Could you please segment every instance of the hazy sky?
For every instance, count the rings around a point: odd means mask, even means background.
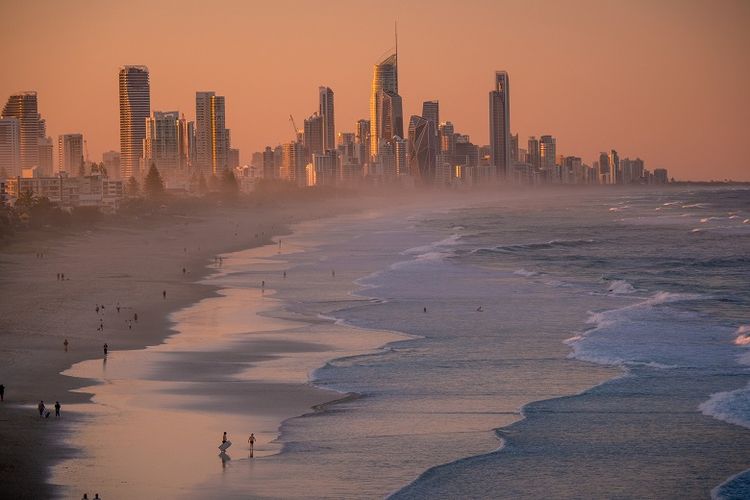
[[[667,167],[676,178],[750,180],[747,149],[750,133],[750,1],[467,1],[263,1],[213,1],[0,0],[2,71],[0,75],[0,100],[19,90],[36,90],[50,136],[81,131],[87,139],[91,159],[99,161],[103,151],[119,148],[118,67],[127,64],[145,64],[150,68],[152,110],[177,110],[194,119],[196,90],[213,90],[227,98],[227,125],[232,131],[232,146],[241,148],[241,161],[248,162],[253,151],[293,139],[288,117],[291,112],[299,124],[317,108],[317,86],[328,85],[335,91],[337,131],[353,131],[356,119],[367,118],[372,64],[393,45],[393,21],[399,24],[399,90],[404,99],[405,117],[420,113],[422,100],[439,99],[441,117],[478,144],[488,143],[488,95],[496,69],[510,72],[511,129],[519,134],[523,148],[529,135],[556,135],[558,153],[580,156],[590,164],[601,151],[616,148],[622,157],[642,157],[648,168]]]

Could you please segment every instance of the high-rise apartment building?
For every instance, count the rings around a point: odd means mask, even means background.
[[[141,177],[140,164],[143,153],[143,143],[146,133],[146,120],[150,114],[150,88],[148,67],[144,66],[122,66],[119,71],[119,87],[121,178],[126,180],[132,177]]]
[[[3,109],[1,116],[4,118],[12,117],[17,120],[19,144],[19,153],[20,169],[34,167],[38,167],[39,163],[39,137],[40,117],[38,111],[37,93],[33,91],[21,92],[10,96]]]
[[[404,138],[403,117],[403,108],[401,96],[394,92],[387,90],[381,90],[378,95],[378,103],[379,107],[378,114],[380,135],[378,137],[378,141],[389,141],[396,137]]]
[[[196,150],[195,154],[197,166],[204,175],[221,175],[228,167],[228,158],[230,146],[229,130],[225,128],[225,96],[218,96],[213,92],[196,92],[196,107],[195,138]]]
[[[177,111],[162,112],[154,111],[152,116],[146,120],[146,136],[144,140],[144,166],[147,170],[151,164],[155,165],[163,177],[168,178],[186,169],[188,163],[189,149],[187,122]]]
[[[58,136],[58,158],[57,167],[58,173],[66,173],[70,176],[78,176],[84,163],[84,140],[82,134],[64,134]]]
[[[455,137],[455,130],[453,124],[450,122],[446,122],[439,124],[438,133],[440,146],[439,149],[445,161],[452,164],[455,151],[455,146],[456,142]]]
[[[357,150],[360,165],[364,165],[365,163],[369,163],[371,148],[371,120],[361,119],[356,122],[355,141],[358,146]]]
[[[528,140],[527,145],[527,160],[531,167],[537,170],[541,168],[541,164],[540,145],[539,140],[535,136],[531,136]]]
[[[370,156],[375,157],[378,153],[380,139],[384,137],[381,113],[382,106],[380,102],[383,92],[387,91],[397,95],[398,91],[397,53],[394,53],[383,60],[374,66],[371,88],[370,103]],[[402,133],[399,137],[403,137]],[[386,139],[391,139],[391,136]]]
[[[330,88],[322,86],[319,89],[319,114],[322,118],[323,140],[323,150],[327,151],[336,149],[336,145],[335,140],[336,136],[335,131],[334,108],[334,93]]]
[[[495,71],[495,89],[489,92],[489,119],[490,141],[490,164],[495,167],[496,175],[504,180],[510,172],[511,160],[510,121],[509,88],[509,78],[506,71]]]
[[[322,116],[316,113],[304,120],[304,128],[303,139],[306,152],[306,158],[310,160],[313,154],[321,155],[324,151],[324,138],[325,134],[324,125],[324,120]]]
[[[276,167],[274,155],[274,150],[268,145],[264,150],[262,154],[262,174],[264,179],[274,179],[278,177],[278,173]]]
[[[511,162],[519,162],[519,137],[517,132],[515,135],[511,135]]]
[[[418,116],[412,116],[410,120],[408,134],[409,161],[411,174],[425,184],[432,184],[435,176],[437,155],[437,139],[433,120]]]
[[[55,170],[54,151],[54,146],[52,138],[47,136],[46,131],[46,120],[42,119],[40,114],[38,130],[38,163],[39,171],[41,176],[51,176]]]
[[[558,179],[556,168],[556,164],[557,160],[556,155],[556,139],[549,135],[544,135],[540,137],[539,145],[540,165],[547,173],[549,180]]]
[[[282,149],[281,175],[282,179],[290,181],[300,186],[304,186],[307,184],[305,150],[303,144],[297,141],[289,143],[283,144]]]
[[[440,124],[439,104],[439,100],[432,100],[430,101],[424,101],[422,108],[422,115],[421,115],[424,119],[432,122],[434,131],[437,133],[437,129]]]
[[[21,172],[20,161],[20,139],[19,124],[17,118],[13,117],[4,117],[0,119],[0,179],[7,177],[19,176]]]
[[[622,184],[622,177],[620,169],[620,164],[618,152],[614,150],[611,150],[608,156],[611,176],[610,183],[615,184]]]

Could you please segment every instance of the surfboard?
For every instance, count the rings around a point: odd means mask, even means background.
[[[230,447],[232,443],[228,440],[217,447],[222,451],[224,451]]]

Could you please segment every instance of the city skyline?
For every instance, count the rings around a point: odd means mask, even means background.
[[[668,3],[607,6],[586,2],[541,2],[530,6],[504,5],[514,22],[503,35],[478,29],[499,13],[497,6],[471,2],[464,12],[453,12],[447,3],[437,2],[432,12],[410,7],[375,13],[367,23],[367,44],[359,44],[354,56],[346,45],[353,28],[322,36],[296,19],[284,34],[256,34],[246,39],[228,28],[215,43],[226,46],[226,56],[199,60],[203,48],[175,56],[170,40],[155,48],[138,39],[140,27],[132,40],[103,30],[117,16],[127,19],[135,15],[115,6],[101,5],[88,11],[74,1],[68,12],[59,12],[53,3],[40,2],[27,7],[32,15],[37,14],[47,38],[58,35],[61,43],[92,56],[83,72],[58,70],[60,64],[38,50],[24,62],[9,50],[9,64],[17,70],[0,80],[0,92],[8,96],[27,89],[38,91],[40,113],[47,119],[48,135],[54,138],[67,133],[83,133],[92,159],[98,161],[103,152],[118,149],[115,71],[122,65],[141,64],[150,68],[151,110],[177,110],[193,120],[195,92],[207,87],[226,97],[226,128],[232,130],[232,147],[239,147],[243,164],[249,162],[251,153],[291,140],[288,114],[301,119],[316,107],[316,88],[323,84],[336,92],[336,131],[355,132],[356,120],[369,118],[368,101],[373,66],[393,43],[393,18],[399,19],[399,93],[403,99],[403,119],[419,114],[423,101],[439,100],[442,120],[449,121],[477,145],[489,144],[486,98],[492,72],[505,69],[513,80],[511,134],[518,134],[522,146],[529,136],[553,135],[557,140],[557,154],[581,156],[590,165],[601,151],[618,150],[621,155],[646,158],[650,167],[666,167],[676,179],[750,179],[742,159],[742,140],[749,132],[743,117],[750,111],[742,90],[750,80],[750,69],[741,56],[750,45],[741,27],[750,16],[749,6],[724,1],[715,8],[699,3],[689,3],[677,13]],[[302,41],[347,55],[345,64],[332,56],[300,61],[294,80],[281,67],[293,44]],[[96,32],[107,40],[107,54],[92,49],[94,40],[60,30],[76,23],[84,23],[98,15]],[[438,55],[422,51],[425,29],[418,16],[432,21],[435,40],[443,29],[446,43],[457,46]],[[236,5],[238,12],[257,22],[281,17],[282,7]],[[444,17],[449,14],[476,17],[475,35],[464,39]],[[537,40],[518,33],[529,21],[522,13],[536,12],[535,23],[549,28],[552,39]],[[356,14],[362,9],[334,2],[322,14],[303,4],[296,7],[312,16]],[[175,17],[185,20],[183,32],[194,30],[197,5],[190,4]],[[18,34],[15,25],[2,35],[5,48]],[[0,11],[12,16],[21,5],[6,1]],[[604,30],[607,15],[614,15],[621,22]],[[42,67],[59,75],[53,80],[40,77]],[[644,28],[637,40],[627,28]],[[257,77],[261,68],[272,70],[269,76]],[[232,60],[245,50],[253,57]],[[568,30],[560,30],[568,19]]]

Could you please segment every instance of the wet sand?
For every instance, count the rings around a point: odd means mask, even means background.
[[[71,365],[88,359],[101,364],[103,343],[109,344],[111,370],[115,370],[116,360],[122,352],[159,344],[171,332],[168,314],[216,294],[216,286],[199,282],[208,272],[206,266],[218,254],[257,246],[269,242],[272,234],[284,234],[289,221],[332,215],[347,201],[242,210],[228,209],[200,216],[177,216],[155,223],[144,222],[130,227],[113,227],[62,237],[51,236],[22,240],[3,248],[0,254],[0,357],[0,384],[6,385],[5,400],[0,406],[0,482],[8,498],[50,498],[56,491],[46,482],[48,466],[76,454],[75,443],[61,444],[74,425],[91,417],[69,411],[72,405],[86,402],[90,396],[85,391],[69,392],[93,382],[59,375]],[[59,400],[62,406],[62,419],[40,419],[35,409],[40,399],[50,408]],[[64,273],[65,280],[57,280],[57,273]],[[63,339],[69,340],[68,350],[64,350]],[[96,305],[105,305],[97,314]]]

